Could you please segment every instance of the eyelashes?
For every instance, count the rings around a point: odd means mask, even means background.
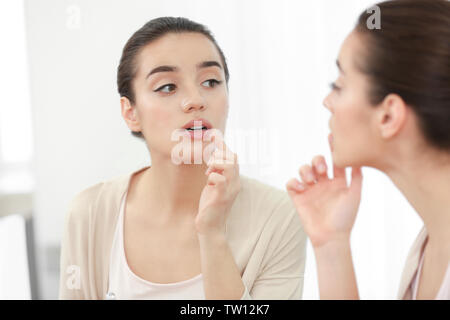
[[[172,90],[175,90],[176,86],[173,84],[165,84],[154,90],[154,92],[157,92],[162,91],[166,93],[169,93],[166,91],[163,91],[163,89],[168,88],[172,89],[168,92],[174,91]]]
[[[177,88],[175,84],[165,84],[154,90],[152,91],[157,92],[170,93],[174,91]],[[208,79],[201,84],[208,83],[210,84],[206,87],[213,88],[217,85],[219,85],[224,81],[220,81],[215,79]]]
[[[331,82],[330,85],[331,90],[335,91],[339,91],[342,89],[338,86],[337,86],[335,82]]]
[[[212,86],[210,87],[213,87],[222,83],[223,82],[215,79],[208,79],[210,80],[206,80],[206,81],[202,83],[208,82],[212,83]]]

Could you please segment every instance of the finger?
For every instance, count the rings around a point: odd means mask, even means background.
[[[353,167],[352,170],[352,179],[349,187],[350,191],[360,194],[361,193],[362,185],[362,171],[360,167]]]
[[[212,141],[217,138],[218,139],[222,139],[223,141],[223,133],[219,130],[215,128],[211,128],[205,132],[204,139],[206,141]]]
[[[286,190],[289,192],[299,193],[305,191],[306,189],[306,185],[302,183],[295,178],[291,178],[286,184]]]
[[[316,179],[315,175],[310,165],[304,165],[300,168],[299,172],[303,182],[309,185],[311,185],[315,183]]]
[[[237,154],[233,153],[226,145],[224,142],[218,148],[216,145],[216,149],[212,152],[212,157],[216,159],[217,159],[218,162],[223,163],[230,164],[234,164],[238,163],[237,158]]]
[[[216,172],[212,172],[208,177],[207,183],[208,185],[212,185],[220,187],[225,187],[226,181],[226,177]]]
[[[211,158],[210,159],[207,164],[208,167],[214,167],[220,169],[230,169],[236,166],[238,164],[234,163],[232,164],[225,161],[224,160],[222,157],[217,157],[215,156]]]
[[[326,180],[328,180],[327,169],[327,167],[326,162],[324,157],[320,155],[317,156],[312,159],[312,167],[315,174],[318,182]]]
[[[209,159],[208,158],[207,166],[209,166],[214,163],[218,164],[221,163],[222,163],[220,151],[217,148],[212,151],[212,152]]]
[[[229,150],[227,150],[224,152],[223,152],[219,150],[217,152],[216,158],[222,163],[229,164],[227,165],[232,165],[237,164],[237,154],[234,153]]]
[[[224,163],[229,164],[236,164],[237,162],[237,154],[233,153],[226,145],[224,142],[222,146],[223,149],[219,149],[219,154]]]
[[[223,136],[213,136],[213,142],[215,146],[215,148],[221,150],[219,151],[225,152],[225,151],[227,147],[224,141]]]
[[[345,168],[343,168],[336,166],[333,162],[333,177],[336,178],[345,178]]]
[[[204,173],[206,174],[212,170],[223,170],[230,171],[230,175],[232,170],[234,170],[236,174],[237,173],[239,172],[239,165],[237,159],[237,154],[235,154],[231,152],[229,152],[227,157],[232,159],[232,161],[228,161],[224,159],[223,155],[220,150],[215,150],[211,155],[210,159],[209,159],[207,164],[208,168],[206,172]]]
[[[205,173],[205,175],[207,175],[212,172],[217,172],[222,174],[225,170],[227,166],[227,165],[219,163],[213,162],[212,162],[208,164],[208,167]]]

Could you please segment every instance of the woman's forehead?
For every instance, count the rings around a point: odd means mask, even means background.
[[[143,72],[162,65],[174,66],[180,69],[194,67],[204,61],[217,61],[222,65],[219,53],[215,46],[205,35],[198,33],[170,33],[146,45],[140,52],[138,56],[138,61],[139,67]]]
[[[348,35],[344,41],[341,47],[337,60],[339,64],[340,68],[344,74],[354,73],[352,72],[357,71],[356,65],[357,61],[360,61],[363,57],[364,52],[362,46],[361,37],[354,31]]]

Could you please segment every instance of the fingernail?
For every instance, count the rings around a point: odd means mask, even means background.
[[[302,191],[306,190],[305,189],[304,185],[297,181],[297,185],[296,186],[298,190]]]
[[[314,180],[314,179],[313,175],[311,174],[313,173],[308,173],[306,177],[309,183],[310,182]]]
[[[326,170],[325,165],[323,163],[319,163],[321,164],[318,164],[317,168],[319,173],[324,173]]]

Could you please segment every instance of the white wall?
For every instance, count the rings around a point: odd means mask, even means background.
[[[181,0],[140,1],[80,0],[26,1],[26,7],[35,147],[36,188],[35,205],[39,242],[42,248],[59,245],[62,234],[62,224],[69,200],[85,187],[120,174],[128,173],[148,163],[149,159],[145,145],[131,136],[120,114],[119,98],[116,89],[116,70],[123,45],[133,32],[150,19],[160,16],[184,16],[209,26],[215,35],[227,58],[230,71],[230,113],[227,131],[230,147],[240,154],[247,151],[235,138],[237,133],[248,136],[257,135],[257,140],[246,139],[247,145],[257,146],[258,160],[252,165],[250,157],[240,157],[242,173],[283,189],[287,180],[296,174],[298,167],[320,152],[330,160],[327,142],[329,113],[321,106],[329,85],[337,74],[335,63],[340,44],[353,26],[359,13],[373,1],[315,1],[305,2],[290,0],[229,1]],[[364,169],[365,181],[361,209],[354,229],[352,241],[354,260],[362,298],[394,298],[407,252],[420,226],[420,221],[405,200],[383,174]],[[304,298],[314,299],[318,297],[314,258],[309,246],[304,292]],[[46,291],[50,297],[55,293],[53,286]]]

